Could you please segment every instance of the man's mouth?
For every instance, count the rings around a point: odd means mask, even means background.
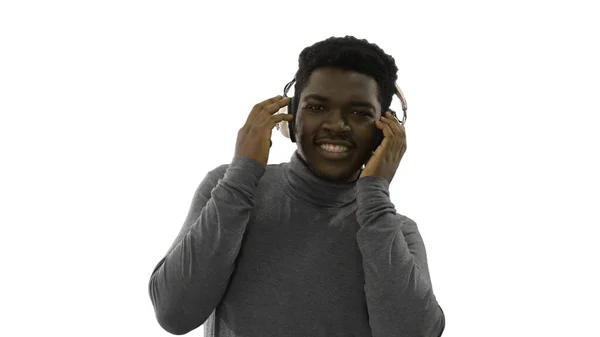
[[[317,146],[318,152],[324,157],[328,159],[334,159],[332,160],[348,158],[352,152],[353,148],[342,145],[338,145],[332,144],[324,143]]]
[[[350,150],[348,147],[340,145],[328,144],[322,144],[321,143],[320,148],[326,151],[336,153],[340,153],[349,152]]]

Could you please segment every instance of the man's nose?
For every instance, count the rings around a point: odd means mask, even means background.
[[[329,117],[325,123],[325,127],[333,131],[338,132],[345,132],[350,131],[350,128],[348,124],[342,111],[338,110],[336,111],[332,111],[329,115]]]

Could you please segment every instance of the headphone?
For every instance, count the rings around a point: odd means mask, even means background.
[[[284,137],[291,139],[292,142],[296,143],[296,136],[294,132],[294,127],[296,110],[293,104],[293,97],[292,95],[290,103],[286,106],[280,109],[276,114],[288,114],[290,109],[295,118],[288,123],[288,122],[284,120],[276,124],[276,127],[281,133]],[[399,98],[402,104],[403,116],[403,120],[399,122],[403,125],[405,125],[407,117],[407,103],[405,98],[400,88],[396,82],[395,85],[395,90],[394,94]],[[296,82],[295,78],[284,86],[283,97],[288,97],[287,93],[291,87],[295,82]],[[384,138],[383,133],[380,129],[379,132],[376,147],[380,145]],[[398,119],[395,110],[389,109],[393,116]]]

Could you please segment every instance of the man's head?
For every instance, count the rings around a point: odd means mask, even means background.
[[[295,131],[298,153],[316,175],[328,180],[338,182],[346,182],[356,180],[362,167],[375,149],[379,131],[374,124],[389,107],[394,93],[394,85],[397,79],[397,69],[394,59],[376,45],[350,36],[342,38],[329,38],[304,49],[299,56],[299,67],[296,77],[294,103],[296,119],[292,125]],[[346,145],[347,149],[329,146],[324,144]]]

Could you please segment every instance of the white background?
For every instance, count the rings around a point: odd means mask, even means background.
[[[148,291],[149,275],[171,244],[185,219],[194,191],[208,171],[232,160],[237,133],[255,103],[281,93],[285,84],[293,78],[301,49],[331,36],[353,35],[377,44],[396,59],[400,85],[408,101],[407,138],[408,149],[391,186],[391,196],[398,212],[415,219],[426,243],[434,291],[447,316],[446,336],[589,336],[598,334],[598,264],[599,188],[598,139],[600,76],[598,36],[600,25],[593,1],[440,1],[330,3],[323,1],[215,3],[195,1],[13,1],[0,4],[0,226],[1,272],[0,303],[2,336],[169,336],[156,322]],[[296,146],[274,131],[270,163],[288,161]],[[189,335],[203,336],[203,326]],[[399,100],[391,107],[400,112]]]

